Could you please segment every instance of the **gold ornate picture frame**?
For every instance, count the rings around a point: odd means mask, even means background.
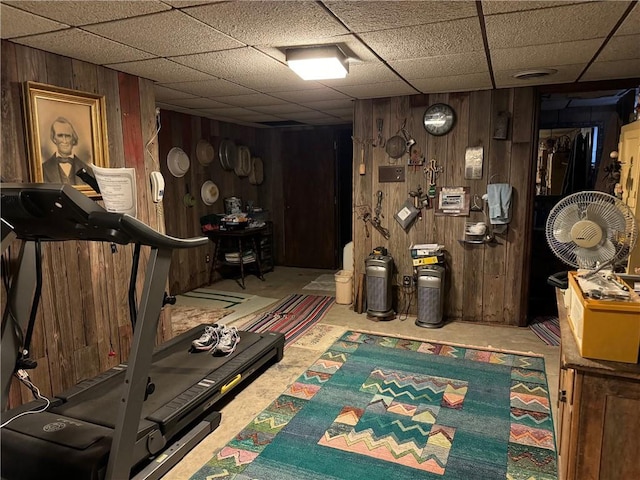
[[[68,183],[92,198],[100,196],[75,173],[83,167],[90,171],[92,165],[109,168],[106,116],[106,105],[104,96],[33,82],[24,82],[24,104],[29,160],[29,181],[39,183]]]

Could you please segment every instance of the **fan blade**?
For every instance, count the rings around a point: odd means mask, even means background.
[[[578,268],[588,269],[592,269],[596,267],[596,264],[600,258],[597,252],[593,249],[589,249],[580,247],[576,247],[574,251]]]
[[[572,226],[581,219],[579,206],[574,204],[568,206],[560,211],[558,213],[553,222],[552,229],[554,238],[561,243],[566,243],[571,241],[571,237],[570,235]]]
[[[624,232],[626,228],[626,221],[624,216],[622,213],[614,204],[605,202],[597,202],[589,205],[586,210],[586,217],[599,225],[605,230],[610,231]]]
[[[613,243],[607,239],[602,244],[592,248],[588,248],[576,247],[574,251],[578,264],[579,268],[585,268],[589,269],[597,267],[600,264],[611,261],[617,252]]]

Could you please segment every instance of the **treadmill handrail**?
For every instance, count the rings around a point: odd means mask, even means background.
[[[120,232],[124,232],[134,241],[141,244],[161,248],[191,248],[208,244],[209,238],[204,236],[188,238],[179,238],[160,233],[143,222],[127,214],[116,214],[105,211],[90,213],[88,219],[90,225],[103,228],[111,228]]]
[[[1,206],[2,219],[12,227],[17,237],[24,240],[62,241],[69,240],[81,240],[111,242],[121,244],[136,243],[158,248],[188,248],[206,245],[209,241],[207,237],[202,236],[183,239],[170,236],[159,232],[143,222],[127,214],[109,212],[69,184],[5,184],[0,185]]]

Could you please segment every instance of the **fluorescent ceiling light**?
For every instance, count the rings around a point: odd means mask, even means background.
[[[286,57],[288,65],[295,73],[305,80],[321,80],[328,79],[345,78],[348,72],[348,63],[346,58],[337,46],[322,46],[320,47],[311,47],[288,49],[286,51]]]

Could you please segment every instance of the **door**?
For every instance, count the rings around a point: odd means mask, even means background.
[[[283,133],[283,192],[285,212],[284,221],[284,265],[289,266],[334,269],[337,265],[336,229],[335,166],[334,129],[317,128],[312,130],[288,131]]]

